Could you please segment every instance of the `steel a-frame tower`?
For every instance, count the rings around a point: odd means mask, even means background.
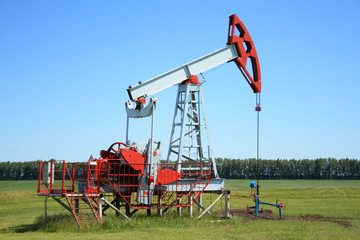
[[[205,105],[203,100],[202,85],[200,84],[183,83],[178,85],[178,91],[176,101],[173,121],[168,153],[167,162],[177,161],[178,167],[178,171],[180,171],[181,162],[212,162],[213,170],[213,177],[218,178],[219,176],[217,170],[215,161],[213,157],[212,147],[208,123],[206,113]]]

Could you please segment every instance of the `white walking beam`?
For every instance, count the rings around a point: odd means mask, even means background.
[[[238,57],[239,57],[238,53],[234,44],[233,44],[213,52],[190,62],[186,64],[176,68],[168,72],[134,86],[130,87],[127,90],[130,98],[133,102],[140,97],[145,97],[156,93],[170,87],[183,81],[187,79],[192,75],[196,75],[206,71],[219,65],[230,61]]]

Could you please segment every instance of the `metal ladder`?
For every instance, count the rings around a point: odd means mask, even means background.
[[[93,198],[88,196],[88,194],[84,193],[66,193],[65,196],[70,208],[72,213],[79,228],[86,222],[91,224],[95,220],[100,224],[101,222],[97,209],[94,204],[94,200]]]

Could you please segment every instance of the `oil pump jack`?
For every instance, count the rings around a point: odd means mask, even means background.
[[[224,179],[220,178],[212,153],[212,148],[202,89],[202,85],[198,79],[198,75],[219,65],[234,61],[255,94],[260,94],[261,87],[260,65],[254,44],[247,30],[236,14],[229,16],[227,46],[153,78],[130,87],[127,90],[130,100],[125,103],[125,107],[127,115],[126,141],[113,143],[107,150],[100,150],[100,158],[95,159],[91,156],[88,162],[67,164],[63,161],[39,162],[39,180],[38,195],[51,197],[62,205],[73,214],[79,227],[85,218],[83,217],[85,210],[81,207],[81,203],[86,205],[91,210],[89,214],[94,215],[100,224],[104,211],[111,208],[127,219],[140,209],[147,209],[149,215],[152,209],[157,209],[160,215],[172,208],[192,207],[195,203],[204,210],[203,214],[208,211],[200,201],[202,192],[215,192],[220,194],[219,199],[223,196],[228,197],[229,191],[224,190]],[[157,99],[152,95],[175,85],[179,87],[178,88],[169,145],[166,161],[161,159],[162,142],[154,140],[154,118]],[[151,138],[145,143],[133,143],[129,138],[129,129],[130,119],[144,118],[151,117]],[[121,206],[125,206],[126,214],[120,211]],[[60,200],[66,198],[67,205]],[[260,103],[255,110],[260,111]],[[150,99],[146,106],[146,98]]]
[[[182,169],[181,163],[185,161],[192,162],[208,162],[212,163],[213,175],[217,180],[219,177],[214,159],[212,155],[212,148],[204,102],[202,88],[197,75],[224,63],[234,61],[254,92],[255,93],[261,93],[261,79],[259,62],[254,44],[244,25],[235,14],[230,17],[227,46],[190,62],[144,82],[140,82],[135,86],[130,86],[127,90],[131,101],[126,102],[127,118],[138,118],[146,116],[153,116],[153,110],[155,109],[156,99],[152,97],[148,107],[144,106],[146,97],[178,84],[178,89],[172,126],[171,135],[167,157],[167,162],[176,161],[177,165],[177,172],[181,173]],[[224,188],[223,181],[212,181],[207,188],[219,189]],[[248,60],[251,62],[251,72],[246,68]],[[154,163],[151,154],[149,158],[149,163]],[[153,149],[153,139],[150,142],[150,149]],[[132,102],[136,102],[136,107],[132,107]],[[128,125],[127,127],[127,144],[128,142]],[[235,34],[237,29],[238,35]]]

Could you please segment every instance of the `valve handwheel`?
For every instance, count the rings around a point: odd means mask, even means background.
[[[114,158],[114,155],[116,159],[120,158],[120,153],[121,145],[124,145],[122,146],[126,147],[128,146],[124,143],[120,142],[116,142],[112,144],[109,148],[107,152],[108,152],[108,157],[109,159]]]
[[[279,208],[283,210],[287,207],[286,206],[284,203],[279,203],[278,205],[278,209]]]

